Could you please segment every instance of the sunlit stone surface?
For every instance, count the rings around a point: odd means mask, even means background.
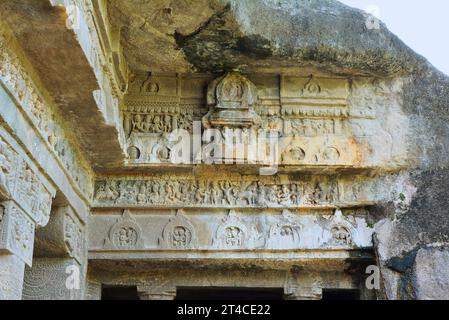
[[[449,222],[447,211],[449,129],[448,125],[449,79],[408,48],[373,17],[334,1],[266,0],[137,1],[99,0],[2,0],[0,6],[0,299],[102,299],[102,288],[131,287],[140,299],[175,299],[178,288],[279,288],[289,300],[321,299],[326,289],[356,290],[359,299],[448,299]]]

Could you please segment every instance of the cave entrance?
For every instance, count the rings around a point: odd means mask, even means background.
[[[177,289],[176,300],[283,300],[284,294],[284,289],[280,288],[234,288],[212,287],[181,287]]]

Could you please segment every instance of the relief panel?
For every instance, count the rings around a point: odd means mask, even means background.
[[[132,89],[125,100],[124,115],[124,130],[127,137],[128,165],[155,164],[163,163],[167,165],[209,163],[273,165],[290,166],[349,166],[362,167],[370,163],[378,163],[388,161],[389,155],[376,145],[386,134],[380,126],[376,135],[371,134],[369,139],[364,138],[374,125],[372,113],[368,110],[366,116],[357,111],[351,114],[353,108],[366,109],[364,104],[353,100],[349,80],[342,78],[292,76],[252,75],[247,77],[234,71],[214,80],[205,75],[149,75],[146,79],[141,76],[134,79]],[[192,141],[200,145],[202,152],[191,152],[178,163],[172,156],[180,147],[179,138],[169,134],[177,129],[184,129],[190,136],[185,144],[190,151]],[[271,152],[262,140],[269,132],[276,141],[278,155],[276,159],[262,154]],[[359,126],[353,118],[368,121],[367,125]],[[205,134],[208,128],[217,129],[212,133]],[[195,127],[193,121],[203,122]],[[211,141],[213,133],[213,146],[207,146]],[[215,155],[209,154],[212,147]]]
[[[32,264],[34,241],[35,223],[15,204],[11,201],[2,204],[1,212],[3,210],[3,216],[0,222],[0,252],[5,251],[15,255],[29,266]]]
[[[346,250],[371,248],[373,229],[369,227],[364,217],[367,213],[363,210],[329,210],[312,213],[302,213],[292,210],[277,211],[272,209],[265,211],[254,212],[241,210],[220,210],[209,213],[202,210],[188,209],[190,210],[179,210],[174,217],[163,210],[139,211],[139,214],[127,213],[134,218],[121,218],[117,222],[117,215],[105,214],[94,214],[91,218],[90,239],[89,252],[128,252],[132,250],[139,252],[171,252],[175,255],[179,252],[222,251],[231,251],[238,252],[242,251],[267,252],[274,250],[292,250],[291,254],[297,250]],[[111,246],[111,238],[115,237],[115,244]],[[107,242],[102,241],[106,236]]]
[[[93,207],[113,207],[117,206],[151,208],[188,207],[215,208],[273,208],[330,207],[369,202],[368,192],[373,185],[368,181],[359,184],[359,189],[355,187],[350,179],[346,180],[329,177],[309,177],[305,176],[301,179],[286,180],[282,181],[281,177],[265,177],[249,176],[230,178],[216,178],[216,180],[180,176],[160,175],[147,180],[110,179],[97,181]],[[352,185],[351,190],[340,195],[341,190],[347,190]]]

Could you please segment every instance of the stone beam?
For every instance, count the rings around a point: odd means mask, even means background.
[[[118,88],[111,88],[109,76],[102,71],[108,63],[106,59],[100,52],[100,45],[97,39],[93,39],[96,27],[82,19],[91,19],[92,17],[80,7],[80,30],[67,28],[67,20],[68,16],[66,10],[60,6],[53,7],[47,0],[27,1],[22,2],[10,1],[3,1],[0,5],[3,21],[10,26],[14,24],[13,33],[24,53],[35,69],[38,76],[54,101],[65,121],[66,128],[73,133],[87,157],[94,167],[100,167],[120,164],[123,160],[122,140],[119,126],[118,115],[119,93]],[[72,80],[67,81],[68,74]],[[47,37],[52,37],[50,42]]]
[[[369,251],[372,247],[372,232],[361,212],[347,211],[344,215],[341,211],[316,214],[295,213],[284,210],[281,214],[275,211],[263,212],[233,211],[225,212],[215,209],[213,213],[206,213],[201,210],[179,211],[171,216],[168,212],[141,212],[135,214],[127,210],[120,216],[103,213],[93,215],[90,220],[89,249],[89,259],[134,259],[138,260],[159,259],[171,260],[182,259],[190,260],[203,259],[235,261],[261,259],[265,261],[296,261],[323,260],[370,259]]]
[[[20,48],[6,26],[2,25],[0,36],[0,44],[2,48],[0,83],[0,101],[2,105],[0,109],[1,136],[12,136],[16,139],[9,138],[9,143],[15,144],[17,150],[24,148],[37,165],[38,169],[44,172],[76,211],[83,215],[81,219],[86,220],[88,202],[92,195],[92,172],[87,163],[79,153],[77,145],[62,127],[60,118],[51,99],[36,77],[34,70],[22,53]]]

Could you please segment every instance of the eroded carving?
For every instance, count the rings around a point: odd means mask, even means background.
[[[167,224],[163,229],[162,236],[159,240],[160,246],[164,248],[175,249],[191,249],[196,247],[196,237],[195,230],[192,224],[189,220],[185,215],[183,210],[178,210],[175,217],[171,218]]]
[[[0,227],[0,250],[5,250],[17,256],[29,266],[32,262],[34,239],[35,223],[15,204],[11,200],[3,205],[4,211],[3,218]]]
[[[267,247],[275,249],[295,249],[300,248],[300,237],[302,226],[297,220],[295,216],[291,214],[288,210],[284,210],[278,222],[271,226],[267,242]]]
[[[247,248],[245,249],[256,247],[255,241],[261,236],[257,232],[254,227],[249,227],[239,218],[234,210],[230,210],[228,216],[222,220],[222,222],[217,229],[212,244],[214,248],[225,250],[233,250]]]
[[[10,91],[27,114],[47,143],[49,147],[57,156],[67,173],[80,189],[88,196],[92,195],[92,184],[88,173],[89,171],[85,161],[80,158],[69,143],[65,133],[60,125],[53,107],[44,98],[23,66],[22,62],[10,46],[8,40],[8,36],[2,25],[0,28],[0,47],[4,48],[0,51],[0,79],[10,90]]]
[[[257,102],[257,89],[254,84],[242,75],[236,72],[231,72],[217,79],[216,79],[209,85],[207,98],[207,102],[210,107],[210,111],[203,119],[203,124],[205,128],[216,127],[242,128],[247,127],[251,127],[260,123],[260,119],[253,109],[254,106]]]
[[[95,198],[96,206],[108,206],[123,205],[149,207],[174,207],[178,206],[189,207],[296,207],[311,205],[331,205],[339,202],[339,190],[337,180],[326,178],[316,180],[294,181],[286,183],[278,183],[276,179],[266,180],[257,179],[239,180],[194,180],[190,178],[180,179],[166,176],[149,180],[109,180],[97,182]]]
[[[0,194],[4,194],[7,199],[12,198],[21,205],[35,222],[40,226],[45,226],[48,222],[50,214],[52,200],[52,196],[28,164],[4,139],[0,137],[0,161],[3,161],[3,167],[0,167],[0,178],[2,177],[4,183],[0,183]]]
[[[111,228],[108,236],[105,240],[105,248],[127,250],[134,249],[138,249],[143,247],[143,240],[140,226],[137,223],[135,219],[130,214],[129,210],[125,210],[122,215]]]
[[[83,264],[85,255],[85,235],[84,228],[81,224],[79,220],[73,215],[66,212],[64,215],[64,242],[68,253],[70,257],[75,259],[78,263]]]

